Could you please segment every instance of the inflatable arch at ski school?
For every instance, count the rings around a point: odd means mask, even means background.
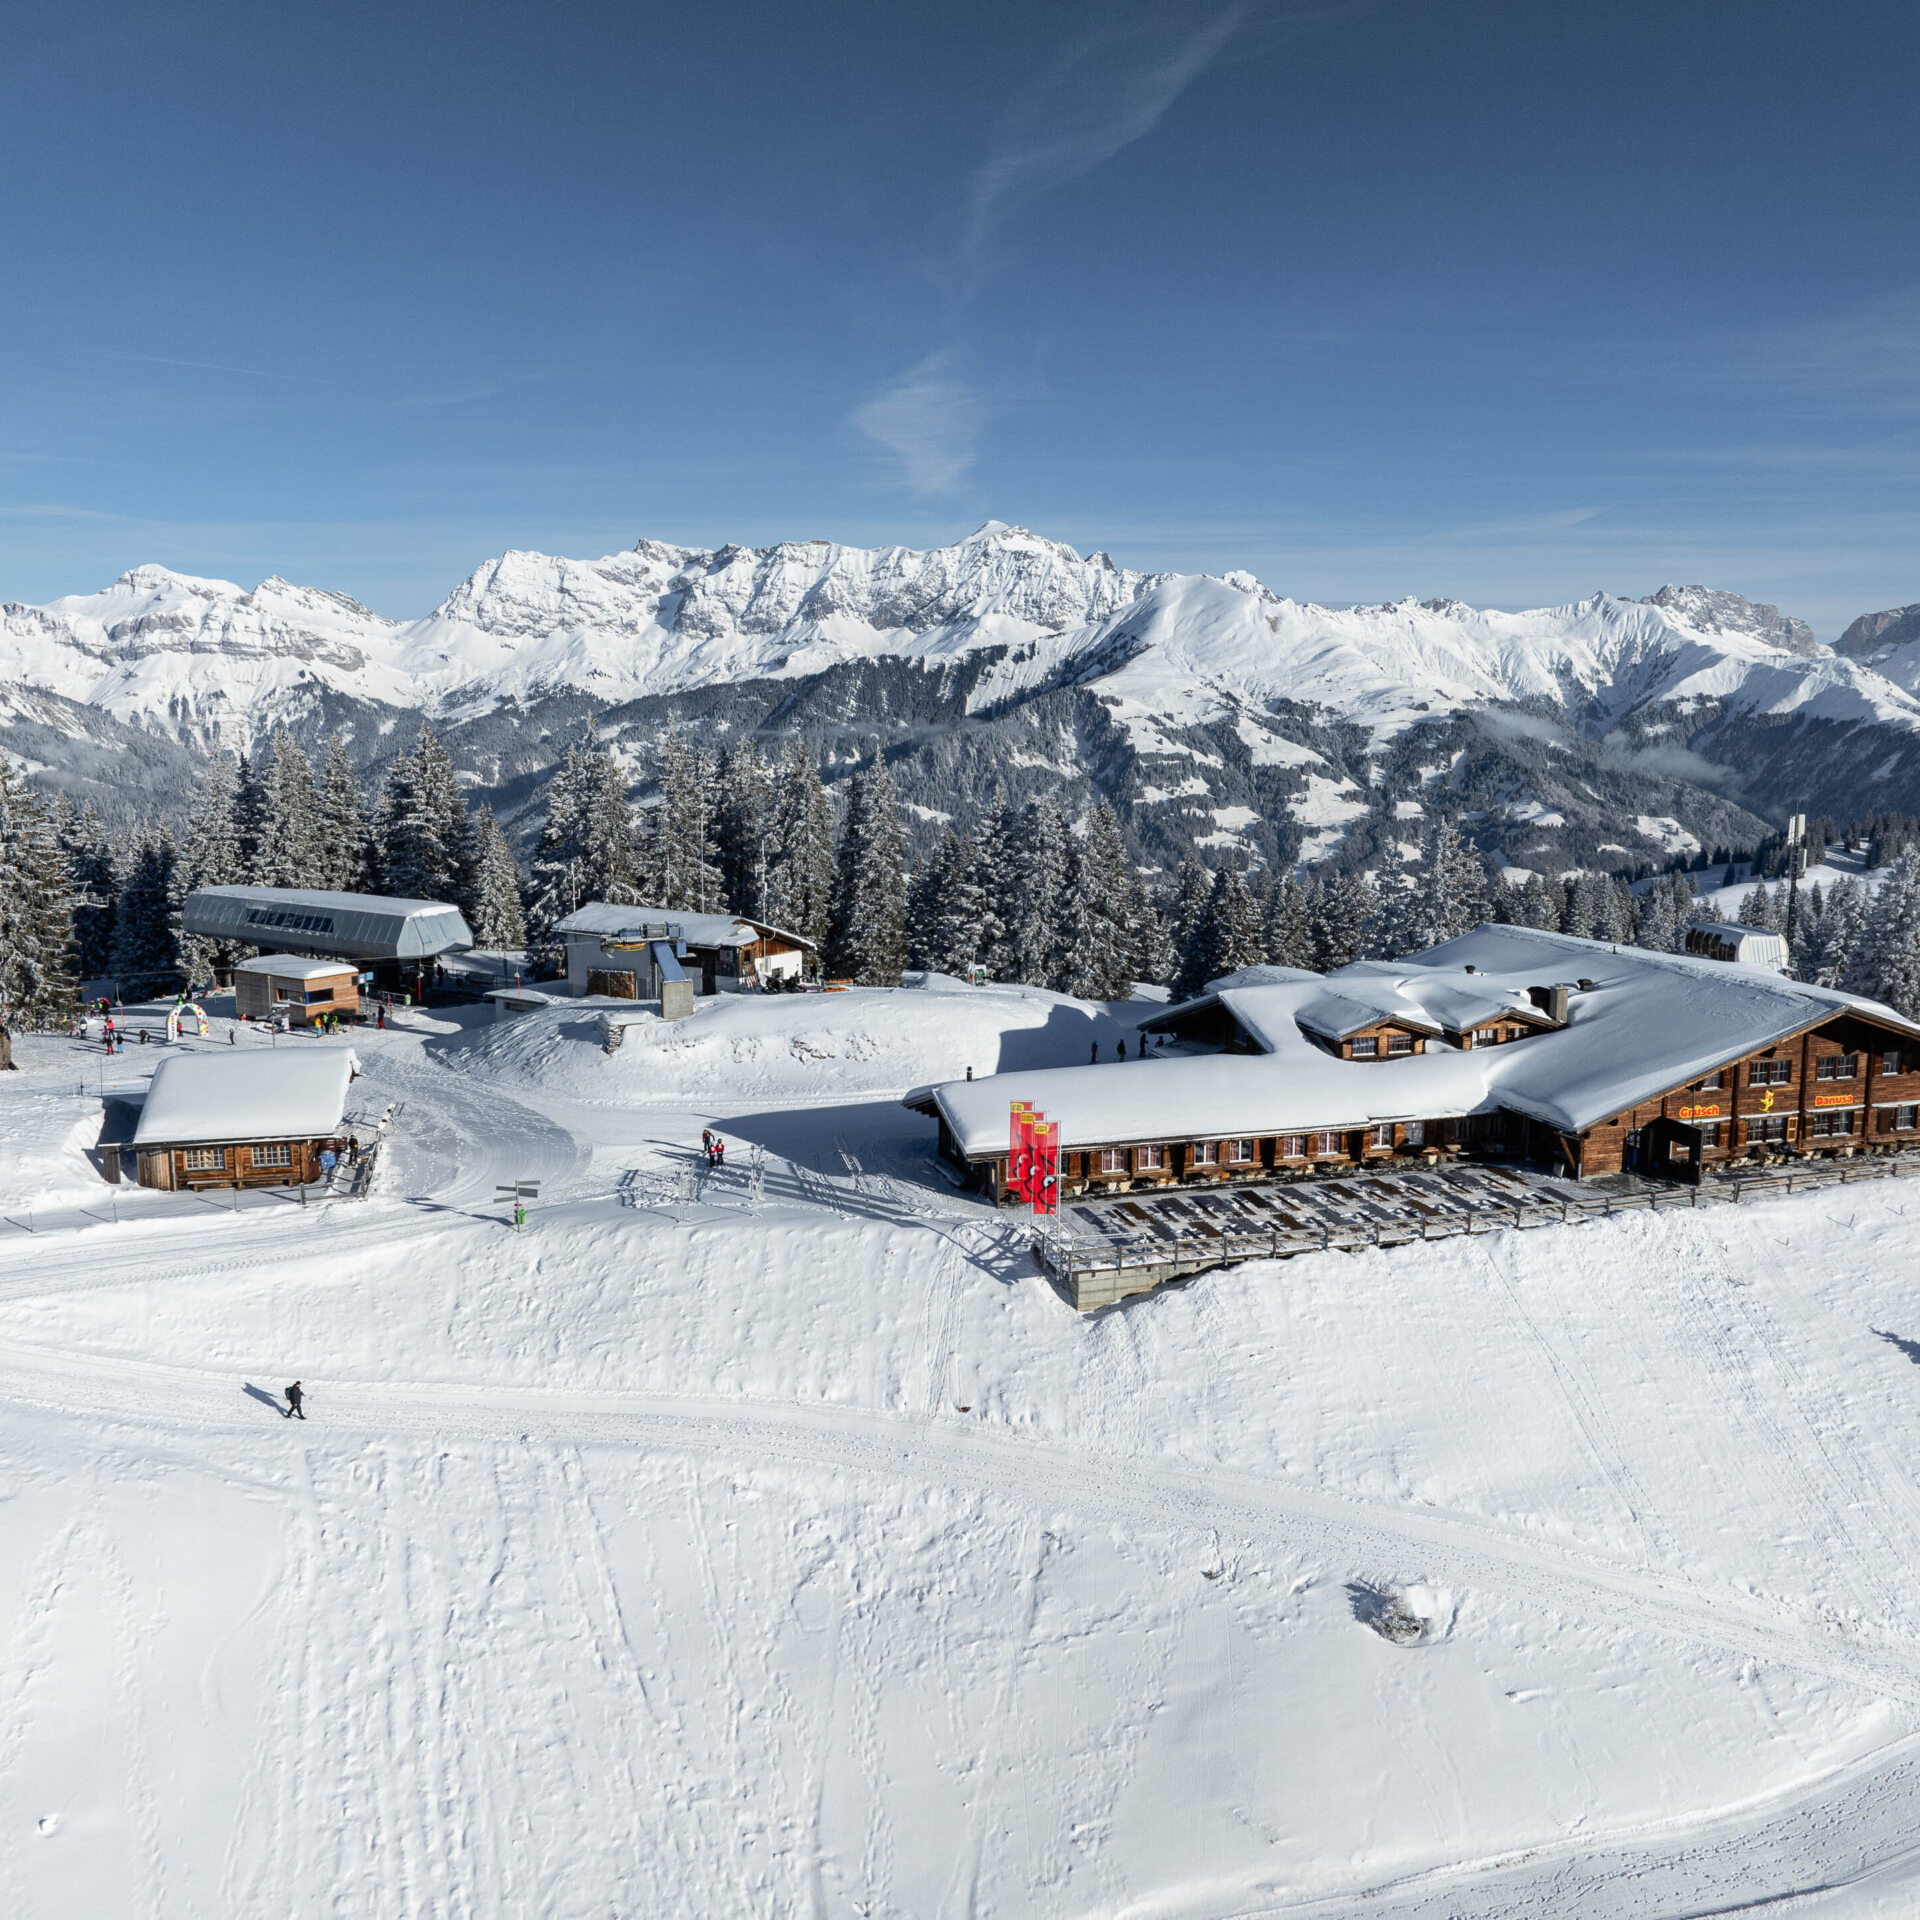
[[[210,1023],[202,1008],[193,1003],[179,1002],[170,1010],[167,1025],[167,1036],[169,1041],[176,1041],[179,1037],[184,1017],[191,1016],[198,1024],[198,1031],[201,1037],[211,1037]]]

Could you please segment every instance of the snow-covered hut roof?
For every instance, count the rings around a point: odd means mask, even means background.
[[[812,950],[815,943],[794,932],[731,914],[675,911],[649,905],[622,905],[594,901],[555,924],[557,932],[597,936],[617,935],[667,924],[688,946],[705,948],[746,947],[768,934]]]
[[[253,946],[273,945],[337,958],[367,960],[418,960],[473,947],[473,936],[458,908],[443,902],[312,889],[286,889],[246,886],[196,888],[184,901],[183,924],[187,934]]]
[[[133,1138],[136,1147],[207,1144],[332,1137],[340,1128],[349,1084],[360,1063],[351,1050],[316,1045],[312,1048],[246,1049],[176,1055],[163,1060],[155,1070]]]
[[[1010,1101],[1028,1100],[1060,1124],[1062,1146],[1356,1128],[1377,1122],[1448,1118],[1505,1108],[1575,1133],[1840,1012],[1852,1009],[1916,1038],[1920,1025],[1864,997],[1795,982],[1759,967],[1625,948],[1519,927],[1487,926],[1419,954],[1354,964],[1322,978],[1217,990],[1141,1023],[1150,1032],[1209,1004],[1224,1008],[1259,1048],[1257,1053],[1150,1055],[1138,1062],[1011,1073],[914,1090],[907,1104],[945,1118],[962,1152],[975,1157],[1005,1149]],[[1449,1027],[1468,999],[1540,1021],[1526,990],[1577,978],[1591,985],[1570,994],[1568,1023],[1501,1046],[1464,1050],[1432,1045],[1425,1053],[1357,1063],[1331,1054],[1301,1023],[1331,998],[1429,1012]]]
[[[257,956],[240,963],[235,970],[291,979],[308,979],[353,971],[353,962],[337,959],[325,959],[282,953]]]
[[[1688,923],[1685,935],[1687,951],[1720,960],[1728,960],[1780,970],[1786,968],[1790,957],[1784,936],[1774,930],[1737,923],[1701,920]]]

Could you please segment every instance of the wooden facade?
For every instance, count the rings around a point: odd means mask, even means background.
[[[145,1147],[138,1151],[138,1183],[146,1187],[179,1190],[309,1184],[322,1178],[319,1154],[328,1148],[344,1159],[348,1147],[344,1138],[330,1138],[305,1140]]]
[[[281,974],[245,967],[237,968],[233,976],[237,1016],[267,1021],[283,1014],[294,1025],[310,1025],[329,1014],[345,1020],[357,1019],[359,1012],[357,968],[350,962],[323,971]]]
[[[1304,1176],[1378,1163],[1441,1162],[1465,1156],[1525,1159],[1576,1179],[1629,1172],[1696,1181],[1705,1167],[1748,1159],[1830,1157],[1920,1147],[1920,1042],[1851,1008],[1827,1013],[1795,1034],[1737,1056],[1579,1133],[1564,1132],[1513,1110],[1354,1127],[1302,1128],[1230,1139],[1169,1138],[1071,1146],[1062,1151],[1058,1176],[1063,1197]],[[943,1118],[940,1150],[972,1173],[998,1203],[1009,1201],[1005,1150],[968,1162]]]

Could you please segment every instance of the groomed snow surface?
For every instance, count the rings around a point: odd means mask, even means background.
[[[1796,1913],[1905,1915],[1920,1892],[1920,1310],[1913,1291],[1920,1185],[1889,1181],[1772,1202],[1235,1268],[1082,1321],[1038,1278],[1018,1228],[947,1184],[897,1090],[1009,1052],[1072,1065],[1111,1017],[1046,996],[934,986],[906,993],[718,1002],[609,1056],[583,1009],[360,1033],[356,1101],[405,1104],[369,1202],[218,1204],[153,1194],[114,1221],[88,1162],[98,1058],[32,1038],[0,1092],[7,1221],[27,1188],[68,1205],[52,1228],[0,1224],[0,1901],[7,1916],[794,1915],[1683,1915],[1801,1896]],[[690,1200],[677,1180],[706,1124],[728,1139],[729,1171]],[[502,1224],[496,1184],[542,1181],[524,1233]],[[298,1377],[311,1418],[281,1418],[278,1389]],[[746,1164],[759,1144],[766,1198],[749,1212]]]

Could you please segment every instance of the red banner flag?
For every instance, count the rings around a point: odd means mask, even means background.
[[[1036,1214],[1055,1214],[1058,1208],[1059,1125],[1036,1116],[1033,1132],[1030,1184],[1031,1199]]]
[[[1010,1106],[1010,1127],[1007,1181],[1009,1192],[1017,1199],[1031,1202],[1031,1136],[1034,1113],[1031,1103],[1017,1100]]]

